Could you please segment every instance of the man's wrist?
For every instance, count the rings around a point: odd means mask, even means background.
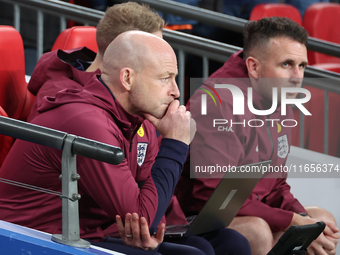
[[[309,220],[305,219],[306,218],[310,218],[308,214],[303,212],[301,213],[294,213],[293,216],[290,226],[295,225],[303,225],[307,224],[308,221],[309,223]],[[305,221],[307,220],[307,222]]]

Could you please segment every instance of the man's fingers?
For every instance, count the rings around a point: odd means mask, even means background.
[[[315,255],[314,250],[310,245],[307,249],[307,254],[305,255]]]
[[[139,218],[137,213],[134,213],[132,214],[131,227],[133,238],[134,243],[137,244],[140,242],[140,231]]]
[[[122,219],[121,218],[119,215],[116,215],[116,221],[119,232],[120,235],[122,239],[123,239],[123,238],[125,235],[125,230]]]
[[[331,236],[326,235],[325,237],[329,240],[336,245],[338,244],[339,240],[338,238],[334,238]]]
[[[129,232],[126,232],[126,226],[124,226],[123,222],[120,216],[118,215],[116,215],[116,221],[119,232],[119,234],[124,244],[125,244],[130,246],[132,238],[130,238],[127,236],[130,234],[126,234]],[[125,219],[131,217],[131,214],[127,213]],[[132,237],[132,235],[130,236]]]
[[[155,234],[155,238],[161,242],[163,242],[165,230],[165,224],[163,223],[161,223],[158,227],[157,233]]]
[[[184,105],[180,105],[182,106],[179,106],[178,111],[185,113],[187,112],[186,107]]]
[[[313,242],[315,242],[319,243],[322,247],[328,250],[332,250],[335,249],[335,245],[332,241],[325,237],[325,236],[322,232],[319,237]]]
[[[334,233],[340,232],[339,231],[339,230],[336,225],[336,223],[332,221],[325,220],[323,221],[327,224],[325,225],[330,228],[333,232]]]
[[[152,124],[157,128],[161,120],[147,113],[145,113],[144,116],[147,120],[151,122],[151,124]],[[178,100],[173,100],[169,105],[169,106],[165,114],[165,115],[169,113],[168,112],[174,111],[179,108],[179,107],[180,104]],[[183,107],[185,108],[184,105]]]
[[[333,233],[330,235],[327,234],[325,235],[331,237],[335,239],[339,239],[340,238],[340,234],[338,233]]]
[[[323,248],[320,244],[315,244],[314,242],[308,247],[307,251],[308,249],[308,254],[313,255],[327,255],[326,251]]]
[[[123,243],[129,246],[139,248],[146,250],[154,250],[163,240],[165,225],[161,224],[155,236],[150,236],[149,227],[147,222],[144,217],[139,218],[138,214],[136,213],[131,214],[127,213],[125,217],[125,226],[123,225],[123,221],[119,215],[116,215],[116,220],[119,233],[122,239]]]
[[[328,224],[327,224],[324,230],[323,231],[324,234],[330,236],[331,236],[335,238],[339,238],[340,236],[339,234],[335,232],[330,228]]]
[[[169,111],[178,109],[180,107],[180,103],[179,100],[174,100],[169,104],[168,111]]]
[[[167,110],[164,116],[159,119],[156,118],[147,114],[144,114],[145,118],[150,121],[163,138],[167,138],[177,140],[190,145],[191,139],[195,135],[196,127],[195,122],[191,121],[191,112],[187,111],[185,106],[180,106],[179,100],[173,100],[169,105]],[[189,131],[192,126],[192,132]]]
[[[330,250],[334,250],[336,248],[334,243],[333,243],[329,240],[327,238],[327,242],[324,243],[323,246],[325,249]]]
[[[132,237],[131,224],[132,215],[129,213],[127,213],[125,217],[125,236],[128,238]]]
[[[333,250],[329,251],[331,250],[325,250],[325,251],[327,255],[335,255],[336,254],[336,250],[334,248]]]
[[[140,220],[140,224],[141,234],[140,232],[141,237],[142,247],[148,247],[150,243],[150,234],[147,222],[145,218],[143,217],[141,217]]]
[[[150,236],[150,234],[147,222],[145,218],[143,217],[140,218],[141,234],[141,242],[142,240],[141,247],[144,249],[152,250],[154,249],[163,241],[165,228],[165,224],[163,223],[158,226],[158,228],[157,232],[154,236]]]
[[[323,231],[324,234],[329,235],[333,234],[333,231],[326,225],[325,229]]]

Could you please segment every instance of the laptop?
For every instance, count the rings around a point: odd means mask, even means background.
[[[227,227],[236,215],[252,191],[263,175],[262,171],[244,174],[249,174],[249,178],[226,178],[230,173],[226,173],[226,177],[221,179],[219,184],[198,215],[188,217],[188,224],[184,225],[171,225],[166,227],[165,238],[170,238],[187,237],[206,233]],[[245,169],[245,167],[253,167],[253,169],[259,169],[263,166],[269,167],[272,160],[236,167],[236,172],[240,172],[241,169]]]

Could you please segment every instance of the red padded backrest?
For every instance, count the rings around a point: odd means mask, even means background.
[[[34,97],[27,89],[27,84],[25,78],[25,63],[23,42],[20,33],[10,26],[0,26],[0,55],[1,59],[0,64],[0,104],[7,113],[9,117],[22,120],[26,120],[33,102]]]
[[[52,51],[58,49],[65,50],[72,49],[85,46],[93,51],[97,53],[98,49],[96,39],[96,28],[91,26],[74,26],[76,27],[69,28],[65,30],[59,35],[54,44],[52,48]]]
[[[323,90],[307,86],[305,88],[311,92],[311,100],[303,105],[311,112],[312,116],[305,116],[304,137],[304,148],[323,153],[324,149],[324,94]],[[339,116],[340,102],[340,95],[335,93],[329,92],[328,94],[329,100],[328,123],[328,154],[334,156],[340,157],[340,120]],[[322,64],[314,65],[314,67],[326,70],[340,73],[340,63],[330,63],[328,64]],[[292,145],[298,146],[299,144],[298,126],[293,129],[292,140]],[[299,109],[294,110],[295,119],[299,122]]]
[[[321,39],[340,44],[340,4],[336,3],[329,3],[324,2],[320,3],[315,3],[309,6],[306,10],[303,20],[303,25],[308,32],[310,36],[316,38]],[[311,51],[308,51],[308,61],[310,65],[318,64],[323,63],[340,63],[340,58],[335,57],[324,54]]]
[[[13,138],[8,136],[5,136],[0,134],[0,168],[2,164],[10,149],[13,143]],[[0,105],[0,116],[3,116],[8,117],[6,113]]]
[[[270,4],[261,4],[257,5],[252,9],[249,20],[258,20],[264,17],[270,17],[275,16],[282,17],[286,17],[291,19],[297,23],[301,25],[302,24],[302,20],[301,16],[299,12],[294,6],[287,4],[272,3]]]

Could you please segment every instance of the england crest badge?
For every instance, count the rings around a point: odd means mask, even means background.
[[[289,151],[289,147],[287,135],[283,135],[283,136],[278,137],[278,156],[281,158],[286,158],[288,154]]]
[[[148,143],[143,143],[139,142],[138,144],[137,142],[137,164],[140,166],[142,166],[143,162],[144,162],[147,149],[148,145]]]

